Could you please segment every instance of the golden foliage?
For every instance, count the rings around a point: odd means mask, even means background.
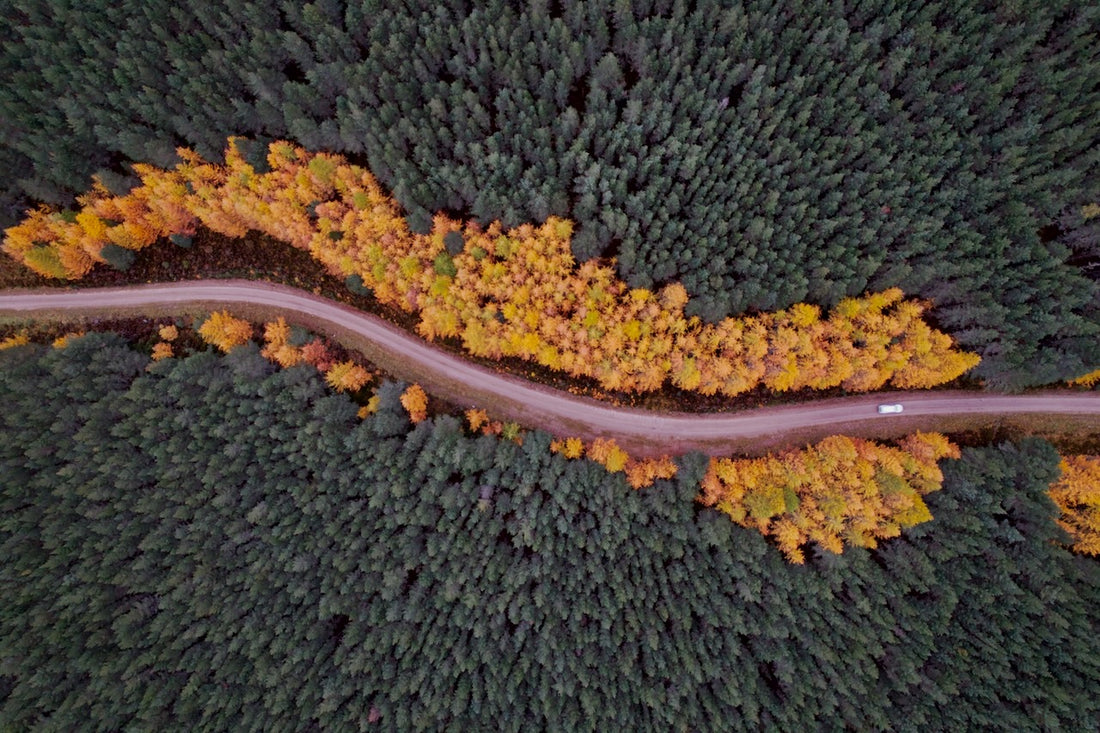
[[[840,553],[845,544],[875,548],[878,540],[897,536],[901,530],[932,518],[921,497],[941,487],[943,478],[937,463],[942,458],[959,456],[958,448],[941,434],[917,433],[904,438],[896,448],[844,436],[832,436],[804,449],[753,459],[712,459],[702,482],[701,503],[719,509],[741,526],[753,527],[772,539],[791,562],[804,562],[803,546],[812,540],[829,552]]]
[[[345,392],[353,392],[358,390],[370,381],[371,376],[369,371],[352,361],[345,361],[332,365],[325,373],[325,380],[332,387],[338,391]]]
[[[288,341],[290,334],[290,328],[282,316],[275,320],[264,324],[264,338],[265,344],[261,351],[261,355],[285,368],[301,363],[306,360],[302,349],[291,345]]]
[[[252,335],[252,326],[246,321],[235,318],[227,311],[219,311],[211,314],[198,330],[200,336],[205,342],[215,346],[223,351],[228,352],[233,348],[248,342]]]
[[[285,342],[279,343],[273,342],[269,342],[261,349],[261,355],[284,368],[288,368],[304,361],[302,350]]]
[[[578,438],[574,437],[570,437],[565,440],[564,448],[562,452],[565,457],[571,459],[578,459],[582,457],[584,453],[584,443]]]
[[[49,277],[78,278],[88,271],[108,241],[136,250],[163,235],[192,232],[198,222],[229,237],[256,230],[306,250],[340,278],[357,273],[379,301],[419,315],[418,331],[427,338],[458,337],[475,356],[515,356],[580,377],[593,377],[606,389],[636,392],[658,389],[666,383],[707,394],[737,395],[760,385],[779,391],[837,387],[863,392],[889,383],[904,388],[923,388],[951,380],[977,364],[978,356],[956,351],[949,337],[930,328],[922,319],[926,303],[904,300],[900,289],[844,300],[825,318],[818,307],[799,303],[785,310],[707,324],[683,312],[689,296],[681,284],[673,283],[656,292],[630,288],[615,275],[614,262],[589,261],[578,266],[571,255],[572,222],[552,217],[540,226],[524,225],[505,232],[498,222],[485,227],[436,215],[431,233],[417,236],[409,231],[398,207],[369,172],[335,155],[309,152],[283,141],[270,144],[267,173],[255,173],[230,137],[224,166],[207,163],[190,150],[180,149],[181,164],[171,171],[135,165],[143,185],[118,198],[99,185],[81,199],[82,211],[68,218],[41,208],[6,233],[3,249],[36,271]],[[452,231],[463,234],[464,251],[448,256],[443,239]]]
[[[636,489],[652,485],[654,481],[660,478],[671,478],[676,474],[677,466],[668,455],[651,459],[633,459],[612,439],[598,438],[586,448],[581,438],[569,437],[570,438],[552,440],[550,450],[569,459],[578,459],[587,454],[590,459],[602,465],[610,472],[624,471],[629,484]]]
[[[1100,382],[1100,369],[1097,369],[1074,379],[1069,381],[1069,384],[1091,387]]]
[[[629,457],[618,445],[614,439],[597,438],[588,446],[587,455],[590,459],[603,465],[608,471],[613,473],[624,470]]]
[[[265,323],[264,328],[265,345],[261,351],[261,355],[285,368],[304,363],[310,364],[323,374],[327,384],[337,391],[346,392],[356,392],[369,382],[372,376],[370,371],[352,361],[335,363],[329,350],[321,339],[316,338],[299,348],[289,343],[291,330],[284,317],[280,317],[274,321]],[[378,401],[375,395],[366,407],[359,410],[360,418],[371,414],[377,409]],[[372,408],[364,413],[367,407]]]
[[[659,458],[649,459],[630,459],[627,463],[625,469],[627,479],[631,486],[636,489],[651,486],[658,479],[665,479],[674,477],[677,471],[677,467],[674,461],[666,455]]]
[[[174,356],[173,355],[173,348],[171,344],[163,341],[154,344],[151,357],[153,361],[157,361]]]
[[[483,426],[489,423],[489,418],[486,410],[475,408],[466,410],[465,414],[471,431],[476,432]]]
[[[359,408],[357,414],[359,418],[364,419],[377,412],[380,405],[380,398],[376,395],[372,395],[365,405]]]
[[[53,348],[61,349],[66,347],[71,339],[78,338],[84,335],[84,331],[79,331],[77,332],[69,332],[55,339],[52,344]]]
[[[580,438],[570,437],[565,439],[551,441],[550,450],[561,454],[566,458],[571,459],[578,459],[584,455],[584,443]]]
[[[1062,475],[1049,489],[1049,494],[1062,513],[1057,523],[1074,539],[1070,549],[1086,555],[1100,555],[1100,456],[1077,455],[1063,457],[1061,464]]]
[[[288,343],[290,332],[290,328],[284,318],[280,316],[277,320],[265,323],[264,330],[264,339],[266,343],[275,346],[280,346]]]
[[[412,384],[403,392],[400,398],[400,402],[409,414],[410,418],[414,423],[418,423],[427,418],[427,408],[428,400],[425,391],[417,384]]]
[[[569,459],[578,459],[586,454],[592,460],[602,465],[610,472],[624,471],[629,484],[636,489],[652,485],[654,481],[660,478],[671,478],[676,474],[677,466],[669,456],[649,459],[633,459],[612,439],[597,438],[587,448],[580,438],[571,437],[552,441],[549,449]]]
[[[174,325],[169,324],[161,327],[158,330],[158,334],[162,341],[169,342],[175,341],[179,335],[178,328]]]
[[[25,345],[29,343],[29,338],[28,334],[25,330],[12,335],[0,341],[0,350],[3,350],[20,346]]]

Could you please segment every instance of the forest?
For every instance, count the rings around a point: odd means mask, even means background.
[[[10,0],[0,18],[0,210],[4,253],[55,285],[77,284],[97,267],[131,279],[136,258],[249,238],[308,252],[340,289],[398,315],[402,324],[465,355],[599,394],[684,396],[709,406],[935,386],[1008,393],[1049,385],[1081,393],[1100,390],[1100,4],[1073,2],[754,0],[207,0]],[[587,441],[496,418],[490,403],[462,411],[283,317],[260,324],[219,309],[193,321],[145,318],[142,337],[86,327],[0,327],[0,730],[1014,730],[1100,730],[1100,433],[1076,436],[1077,451],[1028,435],[915,433],[891,442],[838,436],[754,458],[691,453],[639,460],[605,437]]]
[[[506,2],[289,2],[226,0],[190,5],[126,1],[70,3],[16,0],[0,22],[5,52],[0,60],[0,166],[11,172],[3,194],[9,224],[34,201],[69,207],[97,173],[120,193],[134,184],[131,162],[171,166],[181,145],[216,160],[230,135],[289,139],[308,148],[344,154],[374,173],[402,206],[414,231],[426,233],[436,212],[508,228],[562,216],[578,223],[572,249],[579,262],[611,255],[628,286],[653,290],[678,280],[692,297],[688,313],[712,323],[732,314],[783,308],[804,300],[829,308],[845,297],[892,287],[936,303],[938,324],[983,360],[974,376],[1008,389],[1079,376],[1100,364],[1096,282],[1078,266],[1097,263],[1100,220],[1085,214],[1100,198],[1094,171],[1100,151],[1094,113],[1100,100],[1100,8],[1069,0],[1020,4],[958,0],[896,5],[892,3],[540,0],[521,6]]]
[[[958,447],[942,434],[917,432],[897,440],[895,446],[835,434],[805,448],[792,448],[760,459],[712,456],[700,484],[699,503],[718,508],[736,522],[772,538],[789,561],[803,564],[810,541],[820,548],[840,555],[846,546],[876,547],[879,540],[898,536],[901,530],[933,519],[921,497],[942,487],[943,475],[937,464],[942,457],[959,458]],[[260,326],[223,311],[162,324],[139,341],[148,342],[150,362],[189,357],[205,344],[227,354],[242,348],[259,349],[259,356],[281,367],[309,366],[317,371],[332,390],[346,393],[358,404],[357,416],[364,419],[378,412],[381,402],[378,379],[389,379],[361,357],[281,317]],[[601,465],[611,474],[622,472],[631,487],[640,489],[677,475],[678,465],[669,453],[653,457],[630,456],[613,438],[599,437],[586,443],[575,437],[558,437],[550,441],[548,449],[569,459],[585,459]],[[1090,509],[1100,500],[1100,493],[1079,476],[1063,463],[1064,485],[1058,489],[1059,523],[1068,530],[1073,550],[1094,554],[1097,525]],[[469,408],[463,413],[471,435],[499,436],[522,446],[530,427],[494,419],[484,408]],[[398,400],[412,424],[456,411],[452,402],[435,401],[415,382],[401,391]],[[88,334],[83,330],[66,330],[51,341],[54,348],[64,349]],[[26,328],[0,340],[0,351],[30,344]],[[252,336],[262,331],[262,344]],[[1070,459],[1092,459],[1074,454]]]
[[[312,366],[278,367],[250,346],[153,361],[112,334],[89,334],[57,348],[32,344],[0,351],[0,477],[0,548],[7,591],[0,615],[0,721],[6,729],[356,730],[430,728],[589,729],[743,730],[837,728],[917,730],[1030,729],[1092,730],[1100,712],[1094,691],[1100,679],[1100,565],[1068,550],[1047,488],[1059,475],[1059,455],[1042,439],[964,449],[959,459],[943,461],[944,488],[925,497],[934,518],[875,548],[811,553],[804,565],[792,565],[760,535],[693,501],[708,461],[695,453],[678,459],[679,473],[639,492],[591,460],[569,460],[548,450],[551,437],[534,430],[522,443],[468,432],[446,415],[412,425],[395,382],[380,386],[378,412],[362,420],[349,397],[331,392]]]
[[[258,231],[306,250],[353,291],[372,294],[383,305],[420,314],[417,331],[428,338],[459,337],[470,354],[489,358],[520,357],[577,377],[594,377],[604,388],[636,393],[657,389],[666,382],[707,395],[737,395],[761,384],[774,391],[840,386],[852,392],[882,387],[927,388],[953,380],[980,362],[979,355],[957,351],[950,337],[930,327],[923,316],[929,304],[908,299],[899,288],[842,300],[824,319],[818,306],[801,303],[784,310],[707,324],[684,313],[689,297],[681,284],[673,283],[656,292],[626,286],[608,266],[590,260],[577,268],[570,251],[572,222],[553,218],[537,228],[526,225],[504,232],[496,222],[485,230],[438,215],[429,235],[410,233],[395,203],[368,172],[333,155],[313,154],[284,142],[271,143],[262,174],[241,155],[248,142],[230,138],[226,166],[213,165],[181,147],[184,163],[170,171],[135,164],[142,184],[123,196],[114,196],[100,183],[80,199],[80,211],[35,210],[4,234],[3,250],[47,278],[79,280],[99,263],[125,272],[141,249],[163,241],[188,246],[199,225],[230,238]]]

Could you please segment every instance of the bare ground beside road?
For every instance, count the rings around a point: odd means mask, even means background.
[[[7,291],[0,293],[0,319],[5,321],[139,315],[162,316],[207,312],[224,307],[259,321],[283,315],[362,353],[380,367],[401,378],[421,383],[428,391],[458,406],[486,408],[496,417],[563,436],[614,437],[631,455],[648,456],[699,450],[712,455],[761,453],[814,441],[836,433],[872,438],[894,438],[920,429],[944,432],[1050,425],[1053,432],[1100,432],[1100,394],[1066,390],[1019,396],[951,391],[877,393],[721,414],[692,414],[648,411],[612,406],[493,371],[447,352],[379,318],[338,303],[285,286],[245,281],[219,280],[95,289]],[[902,415],[877,415],[876,406],[881,402],[902,403],[906,409]]]

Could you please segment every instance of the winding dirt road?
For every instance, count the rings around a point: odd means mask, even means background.
[[[1053,433],[1071,429],[1100,433],[1100,393],[1059,391],[1023,396],[953,392],[888,392],[722,414],[657,413],[611,406],[495,372],[453,355],[370,314],[282,285],[233,280],[209,280],[115,288],[0,292],[0,316],[8,321],[33,318],[72,319],[136,314],[162,316],[227,307],[257,320],[281,314],[330,335],[361,352],[381,367],[404,379],[418,382],[437,395],[459,405],[486,407],[492,415],[559,434],[586,438],[613,437],[633,455],[652,455],[700,450],[709,454],[758,453],[788,445],[800,445],[835,433],[889,438],[919,429],[943,431],[1051,424]],[[903,415],[878,415],[876,405],[883,403],[903,403]]]

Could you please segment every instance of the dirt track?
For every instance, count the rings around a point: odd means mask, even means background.
[[[428,390],[456,404],[486,407],[493,415],[562,435],[615,437],[626,450],[641,456],[699,450],[711,454],[738,452],[754,453],[783,445],[800,444],[839,432],[870,437],[893,437],[916,429],[949,431],[974,427],[974,416],[987,416],[989,425],[1013,424],[1053,416],[1068,416],[1072,424],[1085,431],[1100,431],[1100,393],[1058,392],[1024,396],[952,392],[889,392],[723,414],[656,413],[610,406],[492,371],[450,354],[374,316],[292,288],[266,283],[211,280],[102,289],[18,291],[0,292],[0,317],[38,318],[135,314],[164,315],[226,306],[257,319],[279,313],[337,337],[398,377],[422,383]],[[904,404],[903,415],[878,415],[875,406],[884,402]]]

